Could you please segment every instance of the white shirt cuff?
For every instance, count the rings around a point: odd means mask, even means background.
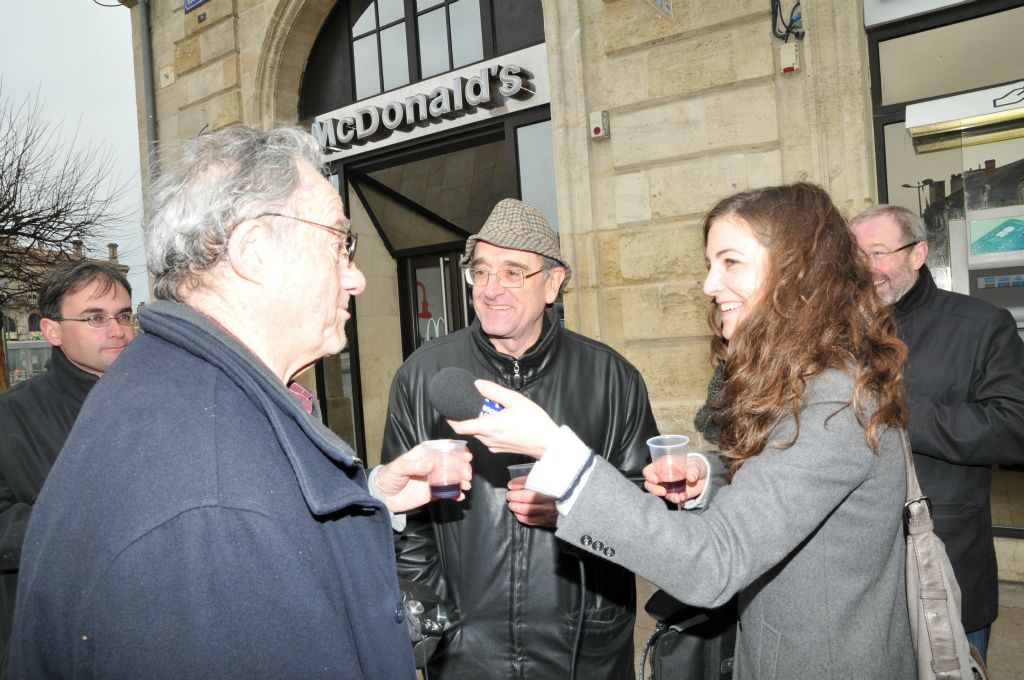
[[[379,491],[375,481],[380,467],[375,467],[369,471],[368,478],[368,491],[371,496],[383,502],[383,498],[379,495]],[[397,514],[388,509],[392,527],[395,532],[401,533],[405,528],[407,523],[407,519],[404,513]]]
[[[568,501],[570,507],[589,474],[592,458],[592,453],[588,446],[580,440],[568,426],[561,426],[557,437],[533,467],[527,479],[525,488],[557,499],[560,513],[564,515],[562,505]]]

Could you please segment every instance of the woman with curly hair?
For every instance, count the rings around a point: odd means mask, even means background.
[[[738,593],[739,622],[734,674],[740,680],[848,678],[905,680],[917,676],[906,605],[902,516],[907,481],[899,434],[908,418],[900,384],[906,348],[896,337],[893,319],[877,295],[842,215],[824,190],[811,184],[801,183],[746,191],[720,201],[703,221],[707,274],[703,290],[711,302],[712,354],[718,379],[700,424],[718,440],[730,483],[715,489],[701,511],[671,512],[657,496],[666,496],[651,465],[645,470],[647,497],[525,397],[481,380],[476,383],[483,395],[506,406],[503,412],[452,425],[458,433],[475,435],[494,451],[519,452],[539,458],[526,487],[558,498],[558,537],[633,570],[687,604],[716,608]],[[704,488],[703,465],[692,460],[685,494],[666,494],[670,501],[685,501]]]

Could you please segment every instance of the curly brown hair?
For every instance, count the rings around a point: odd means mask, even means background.
[[[719,403],[710,404],[721,429],[721,451],[729,460],[730,479],[748,458],[759,454],[768,444],[770,432],[785,416],[793,415],[797,429],[791,440],[771,444],[786,449],[799,437],[800,417],[807,380],[832,367],[855,378],[854,393],[845,408],[852,407],[869,446],[876,452],[882,428],[906,426],[907,409],[902,390],[902,374],[907,348],[896,336],[896,326],[889,309],[876,295],[870,273],[864,265],[843,216],[823,188],[805,182],[745,191],[722,200],[708,214],[703,223],[705,246],[711,226],[725,215],[740,219],[767,250],[768,265],[758,304],[751,309],[729,341],[724,340],[717,306],[712,299],[708,319],[715,336],[711,346],[713,363],[723,362],[725,370],[724,392]]]

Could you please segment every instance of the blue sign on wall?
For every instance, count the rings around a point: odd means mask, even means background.
[[[208,1],[206,0],[184,0],[184,12],[187,13],[191,11],[197,7]]]

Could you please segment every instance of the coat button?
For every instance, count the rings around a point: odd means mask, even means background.
[[[400,623],[404,621],[405,617],[405,611],[404,606],[401,600],[398,600],[395,606],[394,611],[394,615],[396,623]]]
[[[585,547],[589,547],[593,542],[593,538],[588,535],[583,535],[580,540],[581,545]]]

